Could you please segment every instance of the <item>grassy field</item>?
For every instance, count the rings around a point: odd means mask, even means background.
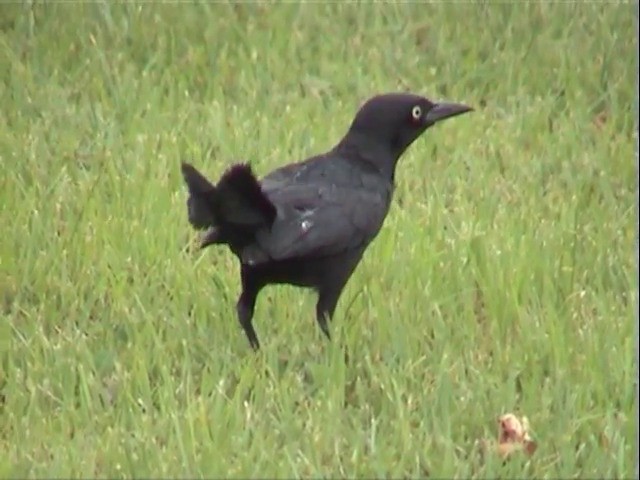
[[[626,478],[636,475],[637,428],[636,311],[637,298],[636,17],[633,5],[570,3],[340,5],[332,4],[40,4],[0,5],[0,301],[2,306],[0,364],[0,477],[241,477]],[[179,161],[188,159],[214,179],[233,161],[250,160],[258,173],[330,148],[344,133],[360,103],[375,92],[406,90],[475,106],[477,111],[432,129],[413,145],[398,167],[397,196],[389,218],[341,297],[328,344],[315,324],[313,293],[289,287],[271,287],[260,297],[254,321],[264,349],[254,356],[235,318],[239,265],[226,249],[193,250],[196,234],[188,227]],[[507,411],[528,416],[538,448],[532,457],[519,456],[506,463],[479,448],[477,440],[496,437],[496,418]]]

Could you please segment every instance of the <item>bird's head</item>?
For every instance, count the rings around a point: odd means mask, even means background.
[[[409,146],[426,130],[435,124],[449,118],[472,111],[471,107],[463,104],[443,102],[434,102],[424,97],[418,95],[405,93],[389,93],[372,97],[363,104],[357,113],[348,132],[342,142],[355,146],[366,159],[376,163],[379,167],[392,168],[392,174],[396,162]]]

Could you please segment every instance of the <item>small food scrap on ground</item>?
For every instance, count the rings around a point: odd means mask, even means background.
[[[511,412],[498,417],[498,441],[485,440],[481,441],[481,447],[484,452],[491,451],[495,452],[504,459],[506,459],[517,452],[522,452],[530,456],[534,453],[537,448],[537,444],[531,437],[529,433],[529,423],[526,417],[519,418]]]
[[[506,457],[515,451],[521,450],[531,456],[537,448],[537,443],[531,439],[529,432],[529,423],[526,417],[519,418],[513,414],[509,413],[499,417],[498,421],[499,427],[499,431],[498,452],[504,457]]]

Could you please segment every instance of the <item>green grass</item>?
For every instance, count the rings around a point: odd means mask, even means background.
[[[323,4],[49,4],[0,5],[0,301],[2,307],[0,365],[0,477],[250,477],[619,478],[635,476],[638,403],[635,361],[637,297],[636,18],[631,4],[566,3],[341,5]],[[331,147],[344,132],[361,102],[375,92],[405,90],[477,106],[477,111],[434,128],[413,145],[398,167],[396,200],[385,225],[345,290],[333,324],[334,342],[325,342],[314,320],[314,294],[290,287],[269,287],[259,299],[254,322],[264,349],[254,356],[236,320],[234,307],[239,288],[238,265],[226,249],[185,250],[197,237],[188,225],[179,162],[187,158],[214,180],[231,162],[249,159],[260,173]],[[476,440],[496,435],[496,416],[511,411],[528,416],[539,447],[533,456],[505,463],[479,455]]]

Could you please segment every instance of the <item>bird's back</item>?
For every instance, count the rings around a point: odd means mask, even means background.
[[[322,185],[333,185],[348,188],[354,188],[385,189],[387,182],[378,173],[367,164],[352,158],[332,152],[321,155],[315,156],[301,162],[290,164],[279,168],[266,175],[261,181],[261,185],[266,194],[277,193],[281,189],[293,185],[307,185],[311,184]]]
[[[332,154],[326,154],[275,170],[262,179],[261,185],[265,194],[277,209],[277,218],[271,227],[258,231],[254,242],[242,250],[240,257],[242,261],[250,265],[296,259],[326,258],[365,247],[378,233],[389,209],[393,188],[391,184],[369,167],[351,159]]]

